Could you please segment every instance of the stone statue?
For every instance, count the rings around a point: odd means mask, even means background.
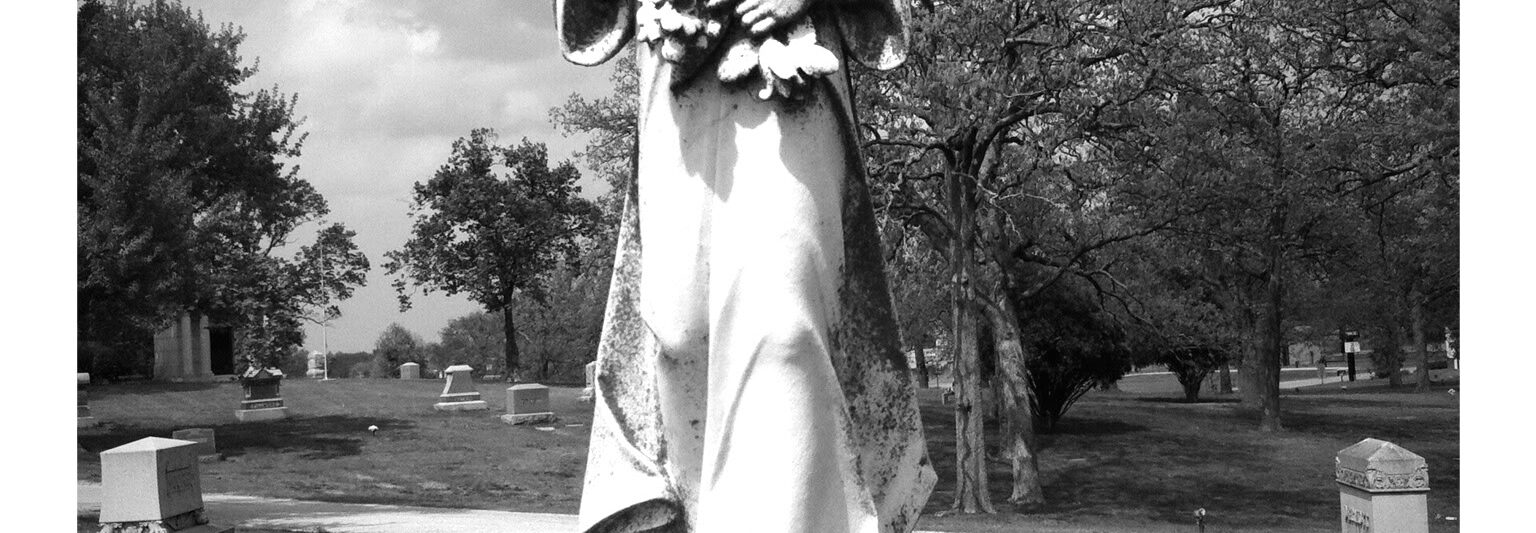
[[[893,68],[905,57],[908,2],[903,0],[555,0],[557,29],[565,58],[582,65],[602,64],[636,38],[640,81],[638,173],[627,192],[598,359],[594,419],[579,520],[583,532],[659,531],[910,532],[936,479],[927,458],[915,396],[900,347],[853,117],[846,63],[850,58],[875,68]]]

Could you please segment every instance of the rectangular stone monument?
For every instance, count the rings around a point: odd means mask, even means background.
[[[210,525],[203,511],[196,443],[156,437],[148,437],[101,453],[102,483],[102,504],[100,518],[103,533],[150,531],[165,531],[179,533],[205,533],[228,532],[234,529]]]
[[[89,373],[77,373],[77,427],[86,427],[94,425],[97,422],[91,413],[88,400],[88,393],[86,388],[90,380]]]
[[[311,379],[323,379],[327,377],[326,364],[326,354],[318,351],[312,351],[308,354],[307,361],[307,369],[304,377]]]
[[[253,367],[247,370],[241,379],[244,397],[235,413],[238,420],[244,422],[273,420],[287,418],[287,409],[280,395],[280,386],[283,375],[279,369],[259,369]]]
[[[198,457],[200,462],[208,462],[220,460],[220,456],[217,451],[215,432],[212,428],[190,428],[173,431],[171,439],[188,441],[196,444]]]
[[[413,362],[408,362],[401,365],[399,368],[400,379],[408,379],[413,380],[420,379],[420,365]]]
[[[1339,487],[1341,510],[1340,520],[1341,530],[1346,533],[1387,532],[1398,533],[1428,533],[1428,515],[1426,497],[1429,487],[1426,461],[1420,456],[1389,442],[1372,438],[1368,438],[1339,452],[1336,456],[1336,481]]]
[[[549,407],[549,387],[539,384],[531,383],[515,385],[507,389],[506,413],[500,417],[506,423],[515,425],[528,423],[551,422],[555,421],[555,417]]]
[[[593,361],[586,364],[584,368],[585,386],[578,396],[578,400],[590,402],[594,400],[595,396],[595,387],[597,367],[597,362]]]
[[[475,388],[472,373],[472,368],[468,365],[454,365],[445,370],[447,378],[443,391],[440,395],[439,402],[433,405],[435,410],[446,411],[487,410],[488,406],[481,398],[480,394]]]

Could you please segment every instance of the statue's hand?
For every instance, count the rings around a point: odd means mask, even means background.
[[[741,18],[741,22],[748,28],[750,33],[754,35],[762,35],[772,30],[783,26],[798,19],[805,11],[813,0],[738,0],[735,11]]]

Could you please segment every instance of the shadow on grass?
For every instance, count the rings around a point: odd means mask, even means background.
[[[214,429],[218,450],[225,458],[236,457],[260,450],[285,451],[300,451],[299,457],[303,459],[329,459],[360,454],[364,439],[373,438],[365,428],[375,425],[385,432],[413,429],[417,423],[407,420],[385,418],[327,415],[325,416],[293,418],[263,422],[229,423],[208,426]],[[100,452],[147,437],[170,438],[172,431],[198,426],[128,426],[114,425],[108,433],[77,434],[77,442],[80,448],[90,456],[89,463],[99,463]]]
[[[196,382],[178,383],[147,381],[134,381],[130,382],[107,384],[98,384],[94,383],[85,387],[94,402],[98,398],[104,399],[116,396],[132,396],[202,391],[216,389],[226,385],[230,382]]]

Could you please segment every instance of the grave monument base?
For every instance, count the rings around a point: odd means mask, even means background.
[[[554,423],[557,419],[552,412],[545,412],[543,413],[509,414],[500,415],[500,419],[505,423],[512,425],[542,423]]]
[[[488,406],[486,402],[482,400],[473,400],[471,401],[445,402],[440,402],[433,405],[434,409],[440,411],[471,411],[488,410]]]
[[[236,418],[241,422],[265,421],[283,419],[287,417],[287,408],[285,407],[278,407],[254,409],[236,409],[235,414]]]

